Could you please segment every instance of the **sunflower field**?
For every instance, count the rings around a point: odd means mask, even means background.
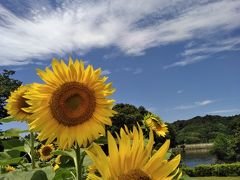
[[[8,112],[9,116],[0,120],[1,123],[7,123],[13,121],[24,121],[29,125],[29,129],[24,131],[17,128],[13,128],[2,132],[0,136],[3,148],[0,154],[0,167],[1,169],[0,180],[30,180],[60,179],[77,180],[87,179],[98,180],[161,180],[180,179],[182,175],[179,165],[181,157],[178,155],[174,156],[169,153],[169,149],[170,141],[166,139],[160,148],[154,150],[154,135],[165,137],[168,132],[168,127],[159,117],[151,113],[147,114],[142,121],[144,125],[137,125],[132,128],[126,126],[122,127],[119,133],[112,133],[106,130],[106,126],[112,126],[111,118],[117,113],[112,108],[115,101],[110,97],[116,90],[112,87],[112,83],[107,83],[108,77],[101,75],[101,68],[94,69],[92,65],[85,66],[83,61],[74,60],[70,57],[67,64],[62,60],[53,59],[50,69],[48,66],[45,70],[37,69],[37,74],[44,83],[35,83],[23,85],[13,92],[8,99],[5,108]],[[148,132],[147,138],[142,132]]]

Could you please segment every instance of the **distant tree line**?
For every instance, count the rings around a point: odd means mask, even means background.
[[[238,122],[240,117],[240,115],[226,117],[218,116],[207,115],[203,117],[198,116],[188,120],[179,120],[172,123],[173,127],[176,132],[176,138],[177,144],[181,144],[204,143],[214,142],[215,138],[220,135],[230,135],[234,133],[234,127],[236,126],[236,122]]]

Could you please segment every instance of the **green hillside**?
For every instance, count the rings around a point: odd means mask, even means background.
[[[215,138],[219,135],[234,135],[237,128],[240,128],[240,115],[231,116],[227,117],[212,115],[207,115],[203,117],[197,116],[191,119],[187,120],[178,120],[172,123],[168,123],[169,131],[167,138],[171,139],[171,146],[173,147],[179,144],[188,143],[186,144],[199,143],[206,143],[213,142]],[[124,126],[124,124],[131,128],[134,124],[135,126],[138,122],[141,126],[144,115],[149,112],[142,106],[138,107],[130,104],[126,104],[120,103],[122,104],[117,104],[112,108],[119,113],[112,118],[113,126],[107,128],[113,132],[121,130],[119,129]],[[164,121],[168,120],[163,119]]]
[[[222,134],[226,135],[230,135],[234,134],[234,130],[235,130],[240,127],[240,115],[231,116],[227,117],[217,116],[207,115],[203,117],[198,116],[188,120],[179,120],[172,123],[169,125],[175,130],[176,136],[176,140],[177,144],[181,144],[185,143],[189,144],[194,143],[204,143],[213,142],[213,141],[218,135]]]

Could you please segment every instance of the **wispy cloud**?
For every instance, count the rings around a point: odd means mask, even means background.
[[[93,0],[83,1],[71,0],[73,1],[59,1],[55,4],[47,0],[40,1],[36,0],[19,2],[15,1],[7,9],[3,0],[0,4],[0,54],[1,60],[0,65],[11,65],[28,64],[33,58],[47,59],[43,57],[57,53],[61,55],[75,51],[81,54],[83,54],[94,48],[116,47],[125,54],[132,55],[140,55],[144,54],[145,50],[152,47],[161,46],[186,40],[196,39],[203,39],[214,33],[221,32],[230,32],[240,26],[240,15],[239,11],[240,5],[240,1],[232,0],[207,1],[203,0],[196,1],[188,0],[169,1],[169,0],[146,0],[97,1]],[[178,64],[181,66],[188,62]]]
[[[143,72],[142,68],[136,68],[133,72],[133,74],[139,74]]]
[[[194,102],[193,104],[187,105],[181,105],[174,108],[172,109],[177,110],[184,110],[196,108],[206,106],[208,105],[217,102],[214,100],[203,100],[205,101]]]
[[[104,75],[108,75],[112,73],[110,70],[103,70],[101,74]]]
[[[208,114],[220,114],[233,113],[240,113],[240,109],[220,109],[222,110],[217,110],[209,112]]]
[[[120,71],[131,72],[133,74],[141,74],[143,71],[143,69],[138,67],[139,68],[135,68],[125,67],[124,68],[120,68],[116,69],[116,72],[122,72]]]
[[[150,112],[154,112],[157,111],[157,108],[155,107],[150,107],[146,109]]]
[[[185,66],[191,64],[196,63],[203,60],[208,58],[215,54],[228,51],[239,51],[240,49],[240,36],[235,36],[237,37],[231,37],[219,40],[213,39],[209,42],[205,43],[201,43],[195,44],[192,42],[191,42],[187,45],[186,46],[184,51],[181,55],[181,60],[172,64],[164,66],[164,69],[167,69],[172,67],[181,66]]]
[[[177,94],[181,94],[185,91],[182,90],[177,90]]]

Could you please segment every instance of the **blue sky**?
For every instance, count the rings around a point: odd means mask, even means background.
[[[67,59],[70,54],[73,58],[82,59],[96,68],[101,67],[104,74],[110,77],[109,79],[117,90],[113,97],[117,103],[129,103],[138,106],[142,105],[151,111],[161,116],[165,121],[170,122],[180,119],[187,119],[199,115],[214,114],[226,116],[240,114],[240,68],[240,1],[234,0],[221,0],[217,1],[209,0],[181,0],[177,1],[161,0],[152,0],[146,1],[142,0],[100,1],[62,1],[32,0],[14,1],[6,0],[0,2],[0,69],[12,69],[16,71],[15,78],[20,80],[24,83],[41,82],[35,71],[36,67],[42,69],[50,65],[52,57]]]

